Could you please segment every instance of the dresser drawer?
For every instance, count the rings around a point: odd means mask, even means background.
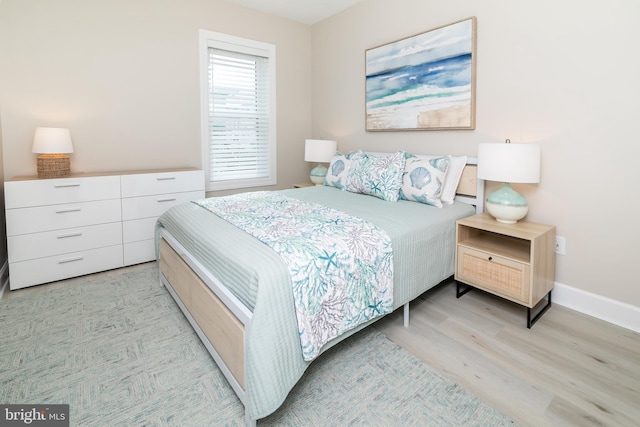
[[[182,192],[180,193],[155,195],[151,196],[137,197],[122,199],[122,219],[125,221],[135,219],[150,217],[156,217],[160,215],[168,209],[179,204],[186,203],[190,201],[200,199],[204,197],[204,191]]]
[[[80,251],[122,244],[122,226],[120,221],[112,223],[44,232],[9,236],[7,240],[9,249],[8,258],[10,263]]]
[[[154,239],[155,235],[155,228],[157,217],[150,217],[141,219],[125,221],[123,223],[123,243],[129,243],[144,240]]]
[[[71,203],[120,198],[120,176],[102,176],[98,177],[87,177],[54,179],[11,181],[5,182],[5,205],[6,209]]]
[[[149,240],[143,240],[124,244],[124,248],[123,257],[125,266],[146,262],[152,261],[156,259],[155,248],[155,242],[154,238]]]
[[[8,236],[86,226],[91,225],[121,221],[121,212],[120,199],[114,200],[105,200],[90,202],[33,207],[18,209],[7,209],[6,214],[7,234]]]
[[[474,286],[505,297],[520,303],[528,304],[530,297],[530,268],[528,264],[458,245],[457,252],[457,258],[456,279],[470,284]]]
[[[111,269],[123,266],[123,252],[122,245],[116,245],[102,248],[83,251],[56,256],[11,263],[9,264],[10,286],[12,290],[43,283],[51,282],[68,278]]]
[[[199,190],[204,192],[204,173],[200,170],[195,170],[191,171],[179,171],[141,174],[122,175],[121,180],[122,197],[126,198],[133,197],[164,194]]]

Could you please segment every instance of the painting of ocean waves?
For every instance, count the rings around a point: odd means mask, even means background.
[[[475,125],[474,91],[475,83],[475,17],[366,51],[366,130],[474,129]]]

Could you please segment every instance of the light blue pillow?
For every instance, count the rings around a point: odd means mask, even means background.
[[[347,177],[351,169],[352,165],[356,163],[360,160],[366,158],[366,155],[363,151],[359,150],[357,151],[353,151],[345,155],[338,151],[332,158],[324,181],[324,185],[335,187],[344,191]]]
[[[415,157],[407,158],[405,166],[400,193],[400,198],[405,200],[414,201],[438,207],[442,207],[441,195],[442,194],[445,176],[451,160],[449,156],[436,157],[438,158],[423,159]]]
[[[372,155],[365,158],[354,164],[347,178],[346,185],[347,191],[375,196],[381,199],[396,202],[399,198],[399,192],[402,182],[402,176],[405,164],[405,151],[399,151],[393,155],[378,156]]]

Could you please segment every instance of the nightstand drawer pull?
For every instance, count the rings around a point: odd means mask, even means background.
[[[78,187],[81,185],[78,183],[74,183],[76,184],[62,184],[54,185],[54,188],[65,188],[74,187]]]
[[[82,233],[70,233],[66,234],[58,235],[57,238],[60,239],[68,238],[73,237],[77,237],[82,236]]]
[[[78,261],[84,260],[82,259],[85,257],[81,256],[78,256],[69,258],[65,259],[62,259],[57,262],[60,264],[61,264]]]
[[[177,178],[173,177],[158,177],[157,180],[159,181],[174,180]]]
[[[494,258],[491,256],[489,256],[488,259],[490,261]]]
[[[169,202],[174,201],[177,199],[175,198],[167,198],[165,199],[160,199],[156,200],[160,203],[161,202]]]
[[[55,212],[58,214],[63,213],[80,212],[81,210],[81,208],[70,208],[72,209],[68,209],[58,210]]]

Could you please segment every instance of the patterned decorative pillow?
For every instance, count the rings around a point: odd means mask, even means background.
[[[445,177],[450,161],[450,156],[444,156],[428,159],[423,159],[415,157],[407,158],[401,185],[400,197],[405,200],[414,201],[438,207],[442,207],[441,196]]]
[[[399,151],[393,155],[377,156],[367,156],[353,166],[347,178],[346,185],[347,191],[371,195],[387,201],[397,201],[399,197],[399,192],[402,182],[402,176],[405,164],[405,151]]]
[[[345,155],[337,151],[331,160],[323,185],[335,187],[344,191],[347,177],[352,166],[360,160],[366,158],[366,154],[362,150],[353,151]]]

